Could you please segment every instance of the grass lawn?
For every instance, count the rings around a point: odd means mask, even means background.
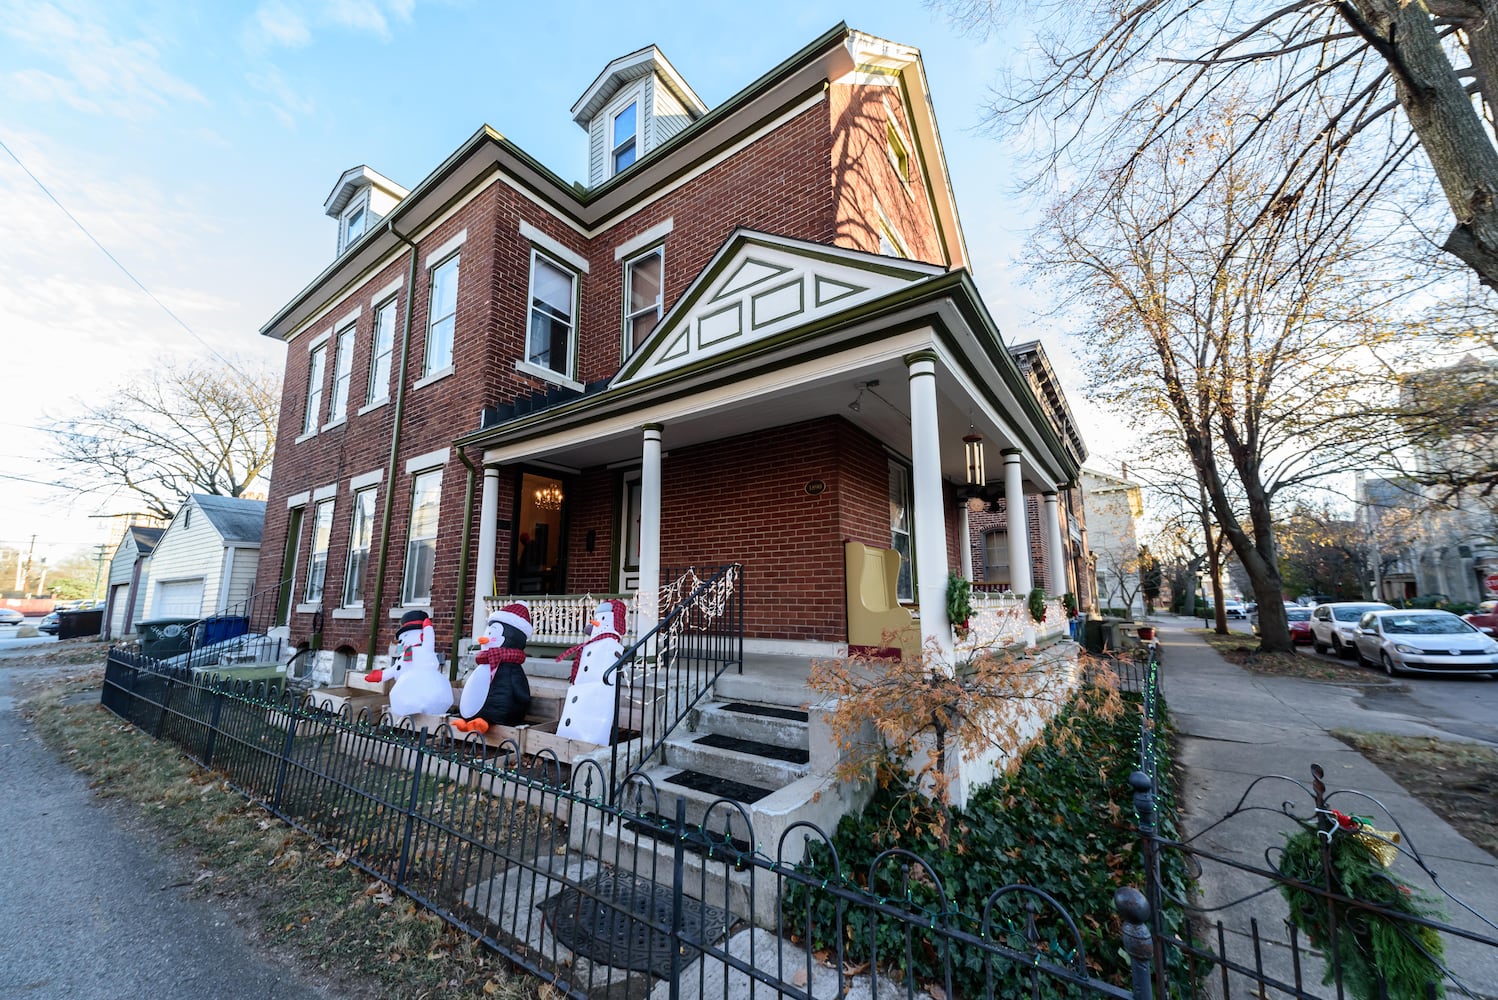
[[[511,973],[506,962],[469,937],[251,803],[215,774],[195,765],[169,744],[156,742],[100,707],[104,647],[46,646],[49,652],[5,659],[6,665],[52,668],[27,679],[23,710],[37,732],[65,762],[90,776],[95,795],[127,802],[160,836],[159,843],[187,855],[198,873],[191,891],[215,898],[263,944],[298,963],[310,981],[333,983],[335,991],[347,996],[403,998],[534,997],[553,993],[536,979]]]
[[[1208,644],[1228,661],[1257,673],[1279,676],[1289,676],[1346,683],[1387,684],[1392,682],[1382,675],[1349,661],[1345,663],[1325,660],[1308,653],[1263,652],[1259,650],[1259,640],[1257,636],[1241,633],[1218,634],[1212,629],[1188,629],[1187,633],[1204,638]]]
[[[1498,785],[1493,778],[1498,772],[1498,751],[1483,745],[1421,737],[1399,736],[1333,729],[1332,735],[1353,747],[1479,847],[1498,858]]]

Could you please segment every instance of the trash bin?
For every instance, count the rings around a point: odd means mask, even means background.
[[[157,659],[167,658],[188,652],[191,648],[192,626],[198,619],[188,618],[161,618],[136,623],[141,653]]]
[[[89,609],[62,611],[58,612],[58,627],[57,636],[59,640],[73,638],[98,636],[102,631],[104,608],[93,608]]]
[[[221,643],[248,633],[248,618],[243,616],[222,615],[203,619],[199,626],[199,633],[196,645],[200,647]]]

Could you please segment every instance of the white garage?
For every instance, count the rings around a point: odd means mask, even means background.
[[[204,588],[204,578],[200,577],[194,579],[184,580],[160,581],[156,583],[154,599],[151,605],[150,614],[152,618],[170,618],[175,617],[196,618],[202,615]]]

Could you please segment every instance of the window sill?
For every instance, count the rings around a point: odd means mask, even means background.
[[[526,375],[580,392],[583,392],[585,388],[583,384],[552,370],[524,361],[515,361],[516,370]]]
[[[337,427],[341,426],[347,422],[347,417],[344,416],[324,424],[319,431],[325,432]]]
[[[296,438],[293,442],[299,444],[316,436],[318,432],[315,428],[305,432]]]
[[[386,405],[388,401],[388,395],[369,403],[357,411],[356,415],[361,416],[380,408]]]
[[[332,619],[349,620],[364,620],[365,616],[364,609],[361,605],[361,607],[346,607],[336,608],[332,610],[331,615]]]
[[[454,374],[455,370],[454,366],[451,365],[435,371],[421,378],[412,385],[412,389],[418,389],[431,384]]]
[[[313,614],[322,611],[322,605],[317,603],[300,603],[296,605],[295,611],[299,614]]]
[[[429,618],[431,613],[429,605],[424,603],[407,604],[397,605],[390,608],[387,614],[387,618],[399,620],[406,613],[413,610],[419,610],[425,612]]]

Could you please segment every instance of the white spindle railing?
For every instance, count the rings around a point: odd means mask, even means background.
[[[972,611],[967,635],[955,643],[959,653],[972,653],[980,649],[1028,644],[1067,634],[1068,624],[1064,607],[1059,599],[1047,599],[1045,603],[1046,614],[1043,621],[1035,622],[1029,610],[1028,598],[1011,592],[973,591],[970,599]]]
[[[586,637],[586,628],[594,611],[601,601],[617,598],[625,603],[627,626],[621,638],[627,647],[635,637],[637,607],[635,594],[574,594],[570,595],[505,595],[485,597],[486,615],[510,603],[523,600],[529,607],[533,630],[530,643],[571,646],[583,642]]]

